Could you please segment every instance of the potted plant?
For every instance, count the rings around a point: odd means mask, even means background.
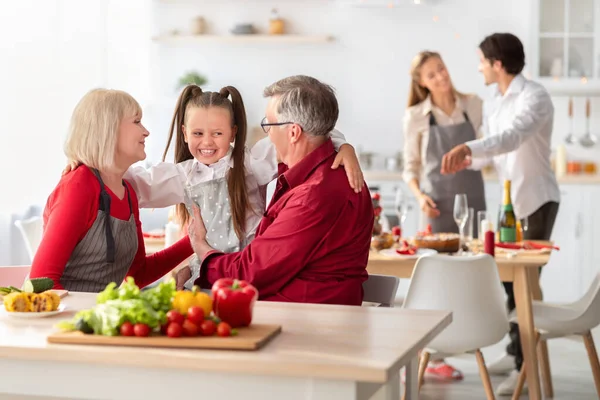
[[[188,72],[179,79],[176,89],[180,90],[182,88],[188,85],[193,84],[198,85],[196,86],[201,86],[205,85],[208,81],[207,81],[206,77],[194,71]]]

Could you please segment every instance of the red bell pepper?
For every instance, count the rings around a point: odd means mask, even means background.
[[[227,323],[233,328],[244,326],[249,326],[252,320],[252,314],[254,305],[258,297],[258,292],[256,288],[249,283],[245,281],[229,278],[221,278],[214,283],[212,287],[213,306],[213,310],[216,316]]]

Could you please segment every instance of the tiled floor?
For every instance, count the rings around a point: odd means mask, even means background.
[[[570,338],[549,340],[548,344],[555,395],[554,400],[587,400],[598,399],[594,384],[590,366],[583,342],[579,336]],[[447,361],[463,371],[465,378],[462,382],[444,383],[426,381],[422,388],[421,395],[421,400],[476,400],[485,399],[485,393],[479,376],[477,364],[474,356],[465,356],[458,358],[451,358]],[[499,344],[482,350],[488,364],[496,359],[502,352],[506,344],[506,340]],[[498,376],[491,376],[494,389],[506,377]],[[600,348],[600,330],[595,330],[594,337],[597,348]],[[525,393],[520,399],[528,399]],[[510,397],[496,397],[500,399],[510,399]]]

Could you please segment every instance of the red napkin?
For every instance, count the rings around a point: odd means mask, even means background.
[[[411,248],[407,249],[396,249],[396,252],[401,255],[413,255],[417,252],[413,249]]]

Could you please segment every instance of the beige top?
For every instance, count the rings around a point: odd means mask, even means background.
[[[404,131],[404,167],[403,178],[407,183],[414,178],[418,180],[421,178],[422,166],[422,161],[425,157],[428,142],[429,126],[429,112],[431,111],[438,124],[442,126],[463,123],[465,120],[463,112],[466,112],[477,134],[478,138],[482,136],[481,130],[482,122],[482,99],[472,93],[467,95],[458,95],[456,98],[456,106],[452,114],[448,115],[438,107],[432,104],[430,96],[422,102],[407,109],[404,116],[403,133]]]
[[[408,310],[397,308],[357,307],[330,305],[268,302],[259,301],[255,304],[253,323],[282,325],[282,332],[258,351],[204,350],[81,345],[48,344],[46,338],[58,321],[72,318],[76,311],[95,305],[96,294],[71,292],[62,300],[69,312],[46,318],[23,320],[10,317],[0,310],[0,358],[29,362],[48,361],[57,369],[64,362],[133,367],[171,369],[190,371],[206,371],[223,374],[245,374],[343,380],[384,383],[412,359],[436,336],[452,322],[450,311]]]

